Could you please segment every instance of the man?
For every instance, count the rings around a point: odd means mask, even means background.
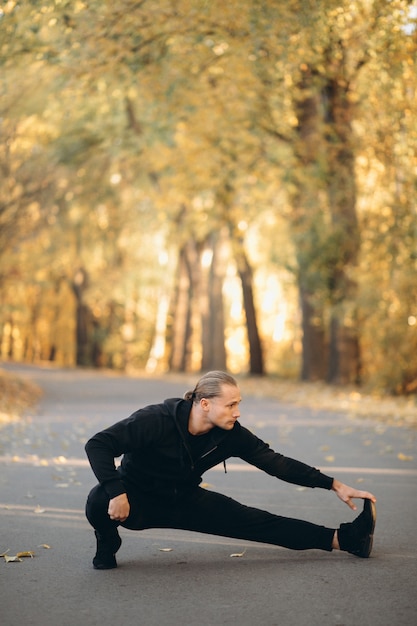
[[[134,530],[149,528],[175,528],[273,544],[296,550],[315,549],[327,550],[340,549],[366,559],[371,554],[376,515],[375,498],[371,493],[355,489],[323,474],[319,470],[277,453],[238,422],[241,397],[236,380],[225,372],[213,371],[201,377],[194,390],[186,393],[183,399],[169,399],[160,404],[146,407],[92,437],[85,446],[88,458],[99,483],[89,494],[86,507],[87,518],[95,530],[97,550],[92,563],[95,569],[109,569],[117,567],[115,555],[122,543],[117,529],[119,525]],[[243,505],[233,499],[199,487],[204,472],[231,457],[239,457],[269,474],[290,483],[333,490],[342,501],[355,511],[354,497],[364,499],[364,511],[351,523],[342,524],[338,529],[328,528],[300,520],[278,516],[265,511]],[[121,466],[116,469],[114,459],[122,455]]]

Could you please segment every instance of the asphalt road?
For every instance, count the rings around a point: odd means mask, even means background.
[[[416,447],[417,431],[364,419],[356,420],[342,413],[318,412],[268,399],[256,399],[243,396],[241,421],[278,451],[316,466],[350,484],[376,493],[378,515],[373,554],[367,561],[339,552],[328,553],[317,551],[296,552],[272,546],[180,531],[149,530],[141,532],[121,531],[123,541],[116,570],[96,571],[90,565],[96,543],[83,511],[87,492],[96,482],[84,455],[84,442],[99,429],[129,415],[140,406],[184,393],[183,383],[156,379],[135,379],[96,372],[4,365],[39,383],[46,393],[38,408],[20,422],[0,426],[0,551],[12,556],[23,551],[34,551],[35,556],[15,563],[0,559],[0,623],[4,626],[32,625],[37,626],[108,626],[118,624],[126,626],[255,626],[405,626],[417,624],[417,452]],[[356,516],[330,491],[304,489],[278,481],[238,461],[229,461],[227,474],[216,467],[204,476],[208,488],[218,490],[248,504],[333,527]]]

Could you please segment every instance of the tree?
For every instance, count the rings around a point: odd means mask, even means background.
[[[269,2],[260,9],[262,19],[257,33],[258,71],[265,89],[260,104],[264,128],[278,140],[294,147],[290,158],[290,196],[293,207],[292,218],[294,238],[299,264],[299,280],[303,317],[303,377],[313,379],[322,376],[323,368],[324,340],[328,345],[328,381],[333,382],[358,382],[361,364],[357,310],[357,266],[360,247],[357,211],[356,172],[357,145],[352,126],[358,113],[357,102],[364,95],[357,87],[361,71],[374,55],[397,38],[398,26],[390,40],[386,26],[393,16],[394,3],[375,2],[366,7],[360,3],[336,3],[330,1],[322,4],[290,2],[283,8]],[[406,10],[407,3],[397,2],[393,17],[401,22],[401,11]],[[284,105],[290,124],[286,126],[282,123],[285,111],[278,116]],[[284,32],[281,27],[284,20],[288,27]],[[292,44],[285,48],[284,37]],[[311,362],[315,353],[317,362]]]
[[[337,382],[381,379],[398,391],[413,390],[417,374],[413,358],[415,258],[414,253],[415,132],[413,127],[415,84],[415,32],[406,0],[359,2],[239,2],[155,0],[76,3],[47,1],[41,4],[24,1],[6,4],[2,14],[3,152],[0,156],[5,178],[0,226],[7,223],[7,254],[1,258],[3,354],[20,352],[54,359],[70,353],[62,336],[78,337],[78,361],[117,367],[139,366],[156,360],[182,370],[217,367],[231,364],[230,335],[238,328],[240,345],[244,344],[252,374],[270,368],[273,338],[266,335],[260,277],[292,271],[299,293],[303,335],[302,378]],[[236,318],[230,314],[230,276],[240,277],[241,295],[232,293],[241,308]],[[162,336],[165,317],[169,328],[167,357],[153,347]],[[401,367],[393,366],[393,346],[401,346]],[[285,233],[291,232],[292,241],[277,249]],[[298,328],[286,346],[297,346]],[[253,243],[262,228],[267,240]],[[172,292],[170,315],[166,315],[168,296]],[[20,289],[11,289],[18,274]],[[160,262],[168,251],[171,263]]]

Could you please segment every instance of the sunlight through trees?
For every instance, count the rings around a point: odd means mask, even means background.
[[[417,315],[416,100],[417,5],[407,0],[326,1],[180,0],[7,1],[0,10],[1,73],[0,78],[0,358],[152,371],[196,371],[216,368],[261,375],[267,373],[340,384],[360,384],[397,393],[417,392]]]

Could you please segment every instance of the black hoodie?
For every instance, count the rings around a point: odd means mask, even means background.
[[[275,452],[265,443],[238,422],[228,431],[215,427],[204,435],[193,437],[188,433],[188,420],[193,402],[175,398],[166,400],[161,404],[147,406],[135,412],[129,417],[98,433],[89,440],[85,447],[91,466],[99,482],[103,484],[110,498],[114,497],[131,490],[165,495],[181,493],[199,485],[204,472],[231,457],[237,457],[282,480],[303,486],[330,489],[334,480],[314,468]],[[116,469],[114,459],[123,455],[120,467]]]

